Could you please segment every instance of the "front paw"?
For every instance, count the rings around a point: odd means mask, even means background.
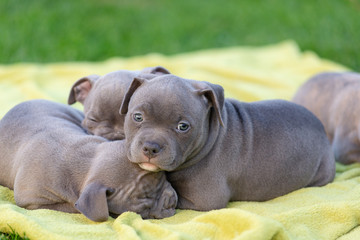
[[[175,214],[175,209],[177,205],[178,198],[176,193],[174,189],[171,187],[167,187],[163,192],[161,196],[158,200],[156,205],[157,205],[150,213],[151,217],[156,219],[160,219],[172,216]]]

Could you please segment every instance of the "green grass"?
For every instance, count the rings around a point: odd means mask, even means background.
[[[72,0],[29,0],[25,1],[13,0],[1,0],[0,7],[3,11],[0,17],[0,63],[29,62],[90,61],[99,61],[115,56],[132,56],[155,52],[171,54],[209,48],[216,48],[241,45],[261,45],[275,43],[288,39],[294,39],[300,46],[302,50],[311,50],[322,56],[360,71],[360,53],[359,49],[360,31],[360,0],[303,0],[299,1],[289,0],[215,0],[199,1],[187,0],[177,1],[155,0],[151,1],[143,0]]]
[[[26,237],[24,238],[20,237],[17,233],[12,234],[8,234],[0,233],[0,240],[28,240],[30,239]]]
[[[26,234],[23,238],[17,233],[16,233],[14,229],[13,229],[9,226],[11,230],[11,233],[7,234],[4,233],[0,233],[0,240],[28,240],[30,239],[26,237]]]

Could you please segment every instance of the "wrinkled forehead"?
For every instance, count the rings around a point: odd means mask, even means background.
[[[118,71],[107,74],[102,77],[95,82],[93,88],[90,92],[87,100],[84,104],[84,110],[95,108],[119,108],[123,99],[124,95],[137,73],[134,71],[129,71],[121,70],[123,71]]]
[[[111,72],[103,76],[98,80],[105,82],[106,82],[114,80],[128,80],[132,81],[134,77],[138,76],[141,73],[138,71],[123,70],[119,70],[117,71]]]
[[[142,86],[137,89],[130,100],[129,107],[130,110],[134,110],[135,107],[139,110],[154,114],[160,115],[164,117],[174,117],[174,115],[192,114],[203,110],[206,106],[205,100],[197,94],[196,90],[192,87],[190,83],[183,80],[168,78],[158,78],[153,80],[145,82]]]
[[[135,71],[131,71],[121,70],[119,71],[113,72],[105,75],[98,80],[95,84],[94,86],[94,90],[95,94],[104,95],[113,95],[117,94],[120,90],[120,94],[126,91],[128,87],[136,76],[139,74]]]

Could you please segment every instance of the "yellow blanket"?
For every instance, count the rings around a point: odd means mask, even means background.
[[[48,210],[25,210],[14,205],[13,192],[7,188],[0,186],[0,232],[11,232],[10,227],[21,235],[25,234],[32,240],[67,239],[230,239],[360,239],[360,164],[345,166],[338,164],[336,180],[327,186],[302,189],[270,201],[260,203],[256,202],[232,202],[224,209],[207,212],[201,212],[186,210],[178,210],[175,216],[161,220],[142,220],[140,216],[129,211],[116,218],[103,223],[92,222],[80,214],[70,214]],[[293,41],[287,41],[280,44],[262,47],[237,47],[202,51],[171,56],[157,54],[128,58],[114,58],[103,62],[87,63],[24,64],[0,65],[0,118],[16,104],[22,101],[35,98],[43,98],[65,103],[71,86],[78,78],[91,74],[101,74],[120,69],[139,69],[149,66],[161,65],[169,69],[172,73],[188,78],[208,81],[220,84],[225,88],[226,96],[246,101],[277,98],[290,99],[300,84],[313,74],[323,71],[343,71],[347,69],[341,65],[322,59],[310,52],[301,52]],[[81,105],[75,106],[81,109]]]

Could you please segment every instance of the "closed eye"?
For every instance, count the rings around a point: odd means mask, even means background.
[[[98,122],[95,118],[91,117],[87,117],[88,120],[92,122]]]

